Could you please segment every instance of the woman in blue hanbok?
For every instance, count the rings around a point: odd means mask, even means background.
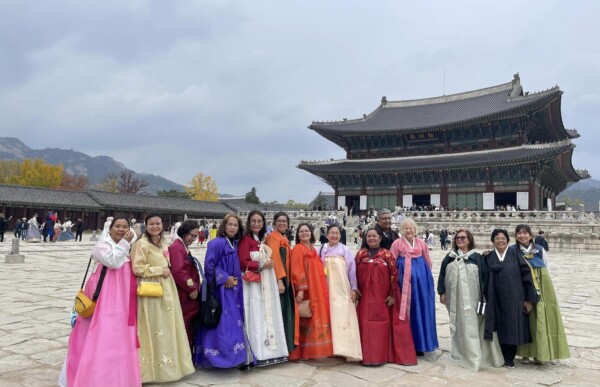
[[[396,261],[398,272],[399,288],[401,289],[400,310],[400,320],[409,319],[416,352],[419,356],[426,352],[431,352],[438,348],[438,342],[436,329],[435,306],[435,293],[433,277],[431,271],[432,263],[430,258],[427,244],[422,240],[416,237],[418,228],[412,219],[406,219],[401,223],[402,237],[394,241],[390,250]]]
[[[72,227],[72,223],[70,220],[66,220],[62,225],[62,230],[59,235],[57,240],[60,241],[70,241],[75,239],[71,229]]]
[[[30,220],[28,221],[29,225],[27,235],[25,239],[27,242],[31,242],[36,243],[41,242],[41,236],[37,219],[37,213],[34,213],[34,214]]]
[[[242,281],[238,253],[238,242],[244,234],[240,218],[234,214],[229,214],[224,217],[218,230],[217,237],[208,243],[204,266],[208,287],[216,277],[216,294],[222,306],[222,312],[219,324],[214,329],[201,326],[195,338],[193,359],[195,364],[205,368],[232,368],[246,363],[246,350],[244,332],[244,305]]]

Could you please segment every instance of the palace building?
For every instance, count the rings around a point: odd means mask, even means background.
[[[336,207],[345,206],[355,209],[407,207],[433,205],[449,209],[492,210],[499,206],[511,205],[523,210],[540,210],[554,207],[554,199],[569,183],[590,177],[587,171],[574,169],[571,162],[574,145],[571,140],[580,136],[577,131],[563,127],[561,112],[561,91],[558,86],[535,93],[524,92],[517,73],[511,82],[483,89],[434,98],[403,101],[389,101],[384,96],[380,104],[373,112],[358,119],[321,122],[314,121],[308,128],[345,149],[347,159],[323,161],[301,161],[298,167],[319,177],[335,190]]]

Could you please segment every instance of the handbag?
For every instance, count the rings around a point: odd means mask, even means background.
[[[137,291],[137,295],[141,297],[163,297],[163,289],[162,284],[156,281],[151,281],[143,278],[138,285]]]
[[[310,300],[306,300],[300,301],[298,304],[299,316],[302,318],[308,318],[312,317],[312,313],[310,307]]]
[[[253,272],[253,271],[248,270],[242,275],[242,279],[248,282],[261,282],[261,274],[257,272]]]
[[[200,265],[198,268],[203,280],[202,285],[202,294],[200,304],[200,320],[203,325],[208,328],[214,328],[219,325],[222,311],[222,306],[216,295],[216,272],[210,284],[207,283],[204,273]]]
[[[81,317],[85,318],[89,318],[93,315],[95,308],[96,302],[99,296],[100,292],[106,273],[107,267],[103,265],[103,268],[92,299],[91,299],[84,293],[83,289],[87,275],[88,274],[92,259],[92,255],[91,254],[88,264],[80,289],[77,293],[74,302],[74,309]]]

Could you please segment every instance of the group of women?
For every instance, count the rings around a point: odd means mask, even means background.
[[[480,367],[503,366],[514,369],[514,359],[517,354],[527,361],[543,362],[565,359],[570,356],[565,333],[553,285],[547,269],[546,253],[542,247],[534,244],[532,231],[529,226],[522,224],[515,228],[516,245],[509,246],[510,237],[506,230],[496,229],[492,232],[491,239],[494,249],[481,255],[474,251],[475,245],[473,235],[466,229],[459,229],[453,241],[452,250],[443,260],[437,287],[441,303],[446,305],[449,313],[452,350],[452,358],[465,368],[477,371]]]
[[[91,385],[134,386],[142,383],[175,381],[195,371],[194,365],[204,368],[221,368],[263,366],[291,360],[321,358],[336,355],[368,365],[390,364],[417,365],[417,357],[438,347],[435,314],[435,292],[428,247],[417,235],[417,225],[409,218],[401,223],[402,236],[393,243],[390,250],[381,247],[382,232],[375,228],[366,230],[362,247],[355,256],[341,242],[339,225],[330,225],[327,231],[328,242],[316,250],[313,229],[307,222],[298,226],[293,249],[285,234],[289,226],[289,216],[282,212],[275,214],[273,221],[275,230],[267,236],[267,221],[261,211],[249,212],[245,223],[235,214],[226,215],[212,240],[208,244],[203,268],[188,248],[198,237],[200,225],[192,220],[184,221],[177,231],[177,237],[169,247],[163,236],[163,220],[159,214],[148,214],[144,234],[137,240],[126,218],[117,217],[111,221],[108,236],[96,245],[92,253],[94,269],[83,290],[89,298],[99,292],[93,315],[88,318],[78,316],[69,341],[68,353],[58,385],[78,386]],[[495,230],[491,237],[495,247],[485,258],[473,251],[474,241],[468,230],[459,230],[453,242],[453,251],[443,260],[438,286],[441,301],[449,310],[453,358],[474,371],[485,365],[511,365],[516,353],[542,361],[568,357],[568,349],[553,288],[545,266],[543,249],[531,243],[531,230],[526,226],[517,229],[517,246],[508,248],[508,234],[502,230]],[[220,319],[214,328],[199,323],[200,300],[213,292],[221,306]],[[139,289],[160,283],[161,295],[150,296]]]

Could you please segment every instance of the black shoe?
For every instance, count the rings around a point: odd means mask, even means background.
[[[424,352],[418,351],[416,353],[417,356],[424,356]]]
[[[504,367],[508,368],[509,369],[514,369],[515,367],[514,362],[512,361],[508,362],[506,362],[504,363]]]

